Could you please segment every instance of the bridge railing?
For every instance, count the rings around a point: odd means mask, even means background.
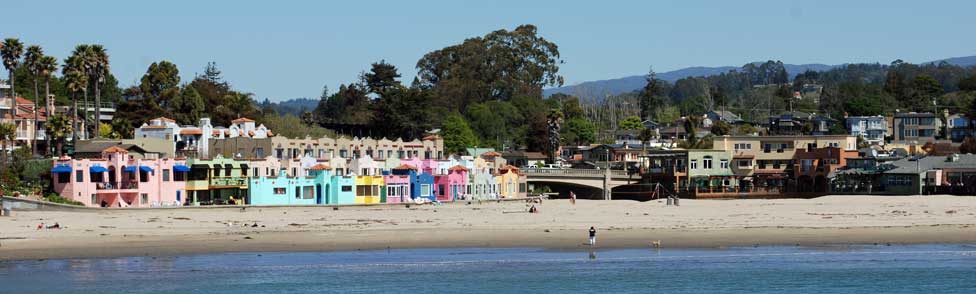
[[[527,168],[522,170],[522,172],[528,175],[541,176],[566,176],[589,177],[604,177],[606,170],[588,169],[554,169],[532,168]],[[628,177],[627,171],[623,170],[610,170],[611,177],[615,178]]]

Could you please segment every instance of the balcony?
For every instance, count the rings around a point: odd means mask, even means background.
[[[138,182],[96,182],[96,189],[100,192],[111,192],[121,190],[133,190],[138,189]]]
[[[210,186],[215,187],[243,187],[247,186],[247,177],[218,177],[216,178],[210,178]]]

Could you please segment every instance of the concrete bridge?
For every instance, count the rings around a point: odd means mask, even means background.
[[[570,169],[551,169],[527,168],[520,171],[527,175],[527,183],[534,184],[554,183],[581,186],[597,189],[602,191],[605,199],[609,200],[612,189],[621,186],[638,183],[641,178],[637,175],[629,176],[625,170]]]

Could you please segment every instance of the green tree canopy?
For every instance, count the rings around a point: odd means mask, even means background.
[[[558,74],[560,59],[557,45],[538,35],[536,26],[530,25],[522,25],[513,30],[498,30],[481,37],[470,38],[459,44],[440,49],[426,54],[417,63],[419,87],[432,89],[439,104],[450,109],[464,109],[471,104],[497,99],[508,100],[518,96],[529,96],[540,97],[543,86],[561,86],[564,78]]]
[[[478,141],[473,131],[465,120],[464,117],[457,113],[451,113],[444,118],[443,126],[441,132],[443,136],[445,150],[449,153],[456,153],[470,147],[478,146]]]
[[[620,121],[617,127],[622,130],[639,130],[644,128],[640,117],[636,116],[629,116]]]

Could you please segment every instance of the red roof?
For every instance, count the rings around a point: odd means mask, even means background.
[[[180,131],[181,136],[182,135],[202,135],[202,130],[196,129],[184,129]]]
[[[457,165],[448,169],[448,171],[467,171],[469,170],[465,167],[461,165]]]
[[[740,155],[735,155],[734,154],[733,159],[751,159],[756,157],[754,155],[742,154],[738,154]]]
[[[128,151],[124,149],[117,146],[113,146],[103,150],[103,153],[128,153]]]
[[[175,120],[169,118],[163,117],[159,117],[152,120],[160,120],[166,122],[175,122]]]
[[[489,156],[501,156],[501,154],[495,151],[489,151],[482,154],[481,155],[482,157]]]
[[[20,105],[21,104],[28,104],[33,105],[33,101],[25,99],[25,98],[17,96],[15,100],[16,100],[16,104]]]
[[[417,170],[417,168],[415,166],[407,164],[403,164],[399,166],[394,168],[394,170]]]
[[[267,136],[270,137],[274,136],[274,135],[270,130],[266,132]]]
[[[500,172],[505,171],[505,172],[509,172],[510,171],[515,173],[518,174],[519,170],[520,169],[512,165],[507,165],[500,168],[499,169]]]
[[[233,123],[240,123],[251,122],[255,122],[255,120],[250,119],[243,117],[239,118],[238,118],[231,121]]]
[[[430,135],[422,138],[422,140],[437,140],[441,138],[440,136],[434,135]]]
[[[310,170],[331,170],[334,169],[325,164],[321,164],[321,163],[311,167]]]

